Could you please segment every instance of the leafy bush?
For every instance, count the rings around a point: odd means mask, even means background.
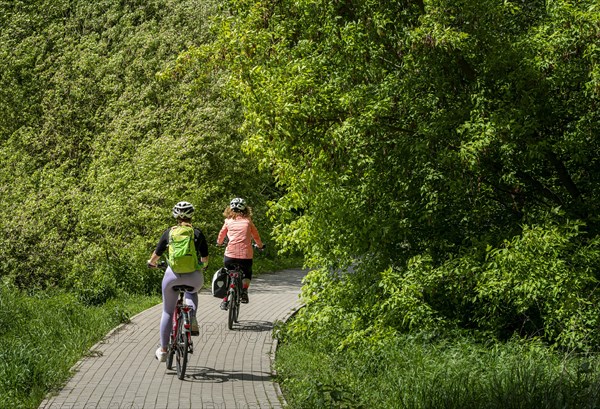
[[[568,223],[562,226],[525,226],[521,235],[505,243],[501,248],[489,249],[486,262],[475,289],[474,309],[478,312],[475,320],[482,327],[510,335],[512,331],[541,336],[563,347],[574,349],[584,349],[598,345],[600,317],[597,307],[600,297],[598,281],[600,275],[600,241],[598,237],[588,241],[580,224]]]
[[[600,260],[600,243],[597,239],[585,241],[586,232],[581,225],[573,223],[565,225],[523,226],[523,232],[497,247],[473,248],[436,266],[430,255],[415,256],[403,267],[389,268],[375,275],[367,263],[345,273],[333,273],[329,270],[316,270],[308,274],[302,295],[306,305],[287,330],[296,336],[307,339],[326,339],[325,344],[335,344],[341,347],[358,343],[368,348],[364,340],[370,340],[374,345],[397,332],[408,332],[416,330],[441,331],[456,328],[477,332],[481,335],[504,341],[515,335],[540,338],[547,342],[568,350],[595,350],[600,340],[600,314],[596,306],[600,303],[598,283]]]

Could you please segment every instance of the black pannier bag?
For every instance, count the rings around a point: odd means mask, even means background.
[[[228,281],[229,277],[225,268],[221,268],[217,270],[213,276],[211,288],[213,296],[219,298],[223,298],[227,295],[228,285]]]

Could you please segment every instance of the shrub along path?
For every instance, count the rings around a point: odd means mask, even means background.
[[[49,397],[41,403],[40,409],[84,409],[215,408],[281,408],[279,389],[272,379],[271,360],[275,345],[271,334],[275,321],[285,319],[300,305],[298,296],[305,270],[285,270],[277,273],[260,275],[253,280],[249,304],[242,306],[239,323],[233,331],[227,329],[227,312],[219,310],[219,301],[204,289],[199,295],[199,318],[200,336],[193,337],[195,352],[190,357],[185,379],[179,380],[175,372],[166,369],[166,365],[157,361],[154,356],[158,343],[158,328],[162,305],[158,305],[133,317],[131,322],[114,330],[101,342],[92,348],[89,355],[76,365],[74,376],[57,395]]]

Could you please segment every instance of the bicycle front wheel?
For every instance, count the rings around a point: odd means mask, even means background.
[[[183,325],[183,315],[180,318],[180,324],[178,327],[176,341],[176,346],[175,350],[176,362],[177,375],[180,380],[184,379],[187,365],[188,357],[188,350],[189,338],[185,332]]]

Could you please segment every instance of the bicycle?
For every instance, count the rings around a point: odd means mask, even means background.
[[[239,313],[241,301],[242,277],[242,271],[240,266],[234,263],[233,268],[228,269],[226,268],[229,279],[229,288],[227,294],[228,325],[229,330],[233,330],[233,324],[238,322]]]
[[[184,303],[184,293],[194,291],[193,287],[185,285],[178,285],[173,287],[173,290],[178,292],[179,294],[173,315],[172,325],[167,352],[166,366],[168,370],[172,370],[173,366],[173,360],[175,357],[177,375],[180,380],[184,380],[188,359],[188,354],[193,354],[193,347],[191,327],[191,319],[190,314],[192,307]],[[162,269],[166,269],[167,264],[163,260],[157,267]]]
[[[234,323],[239,323],[239,313],[241,305],[241,292],[243,287],[242,282],[242,270],[240,265],[236,264],[232,264],[232,268],[225,268],[229,277],[228,284],[229,282],[229,288],[227,294],[227,298],[226,302],[228,313],[228,329],[233,331]],[[253,243],[253,248],[263,251],[267,247],[264,244],[262,248],[260,248]]]

